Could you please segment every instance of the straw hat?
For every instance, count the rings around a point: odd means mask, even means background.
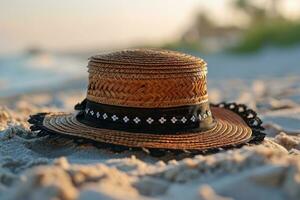
[[[264,137],[261,120],[257,116],[255,112],[242,105],[224,103],[217,105],[209,105],[207,87],[207,67],[205,61],[193,56],[172,51],[147,49],[133,49],[92,56],[88,62],[89,81],[86,99],[75,106],[77,113],[40,113],[31,117],[29,122],[33,124],[32,131],[42,131],[75,137],[84,138],[98,142],[131,147],[170,149],[203,150],[236,146],[250,142],[261,142]]]

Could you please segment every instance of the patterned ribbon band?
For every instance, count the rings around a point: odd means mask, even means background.
[[[214,122],[208,102],[197,105],[195,105],[167,108],[139,108],[115,106],[96,103],[85,99],[81,104],[77,104],[75,107],[76,110],[82,110],[77,114],[77,119],[81,122],[90,126],[101,128],[131,132],[148,133],[165,134],[169,134],[191,132],[195,132],[207,130],[213,127]]]

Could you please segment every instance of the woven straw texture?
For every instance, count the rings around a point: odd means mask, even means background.
[[[207,74],[206,63],[201,59],[188,55],[176,52],[161,50],[137,49],[135,50],[129,50],[110,53],[91,57],[88,65],[89,71],[89,84],[88,88],[87,99],[99,103],[122,106],[151,108],[172,107],[187,105],[199,104],[208,101],[207,91],[206,74]]]
[[[87,100],[103,104],[119,106],[124,109],[127,107],[150,108],[165,108],[189,105],[195,106],[204,102],[208,105],[207,83],[206,76],[207,72],[206,63],[201,59],[188,55],[171,51],[142,49],[143,50],[136,49],[103,54],[91,57],[88,65],[89,71],[89,83],[87,95]],[[200,150],[215,149],[221,147],[235,146],[249,142],[259,142],[263,140],[264,134],[260,132],[263,128],[261,126],[262,122],[253,110],[247,109],[245,105],[239,105],[232,103],[228,104],[211,105],[210,107],[213,119],[216,123],[210,125],[215,126],[207,131],[192,132],[188,130],[172,134],[163,134],[158,131],[154,133],[130,132],[122,129],[122,131],[109,129],[98,128],[89,126],[78,121],[75,114],[57,113],[41,113],[31,117],[29,121],[34,125],[30,129],[49,132],[59,133],[70,136],[89,139],[98,142],[131,147],[138,147],[168,149],[195,150]],[[85,112],[86,106],[86,100],[76,106],[80,113]]]

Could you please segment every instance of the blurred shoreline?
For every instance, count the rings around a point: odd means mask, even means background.
[[[36,54],[27,54],[15,56],[11,56],[8,58],[0,58],[0,98],[3,98],[35,92],[59,91],[67,89],[75,89],[84,90],[87,83],[87,62],[86,53],[81,53],[82,56],[74,56],[63,54],[40,53]],[[261,80],[264,81],[271,79],[286,77],[295,78],[300,71],[298,56],[300,53],[300,46],[296,46],[288,49],[270,48],[263,49],[255,53],[239,55],[225,52],[206,54],[194,51],[182,49],[185,52],[203,58],[208,64],[209,79],[213,84],[231,79],[247,81]]]

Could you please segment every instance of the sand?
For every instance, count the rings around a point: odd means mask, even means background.
[[[70,139],[60,138],[39,137],[29,130],[27,119],[29,114],[42,111],[72,110],[72,106],[84,96],[84,91],[78,90],[59,91],[46,94],[42,93],[28,94],[12,98],[0,100],[0,170],[0,200],[21,200],[60,199],[64,200],[135,199],[201,199],[205,200],[254,199],[258,200],[263,199],[300,199],[300,111],[299,100],[300,92],[299,87],[291,87],[299,82],[299,78],[282,78],[265,82],[256,79],[249,84],[240,80],[232,80],[222,84],[211,84],[210,95],[211,101],[232,100],[247,104],[259,111],[260,116],[264,119],[267,136],[264,142],[259,145],[246,145],[239,149],[234,149],[210,155],[198,155],[194,157],[181,159],[166,156],[161,158],[153,157],[144,152],[129,152],[115,153],[87,144],[79,144]],[[225,89],[230,84],[230,91]]]

